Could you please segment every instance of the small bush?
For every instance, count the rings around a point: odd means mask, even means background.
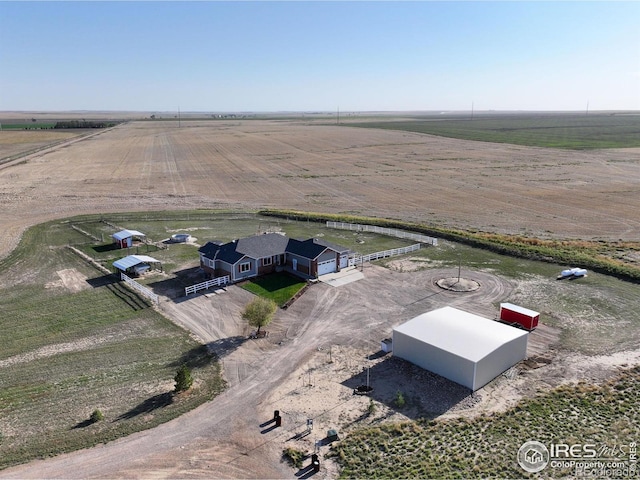
[[[395,403],[398,408],[402,408],[406,405],[406,401],[402,392],[398,391],[397,390],[395,401]]]
[[[304,459],[308,456],[306,451],[301,451],[291,447],[288,447],[283,450],[283,456],[289,463],[297,468],[302,468]]]
[[[96,423],[103,420],[104,416],[101,410],[97,409],[92,412],[90,416],[90,420],[92,423]]]
[[[175,392],[177,393],[188,390],[193,384],[193,379],[191,373],[191,371],[184,363],[178,370],[174,378],[176,383],[175,388]]]
[[[367,408],[367,411],[368,415],[372,415],[375,414],[376,410],[376,406],[372,398],[370,398],[369,404]]]

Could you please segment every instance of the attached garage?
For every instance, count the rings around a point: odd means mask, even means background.
[[[469,388],[474,392],[520,361],[526,358],[528,332],[470,313],[450,307],[445,307],[420,315],[393,329],[393,354],[423,368]]]
[[[318,263],[318,276],[323,275],[330,273],[332,273],[336,271],[336,261],[337,260],[333,259],[332,260],[321,262]]]

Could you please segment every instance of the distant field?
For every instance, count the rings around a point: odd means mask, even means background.
[[[85,130],[79,131],[64,131],[52,129],[26,129],[22,128],[10,129],[3,124],[0,133],[0,164],[15,158],[21,157],[27,153],[36,152],[43,149],[80,135],[87,132]]]
[[[1,127],[3,131],[4,130],[17,130],[48,129],[53,129],[56,123],[47,122],[49,123],[40,123],[42,122],[32,123],[25,122],[23,123],[2,123]]]
[[[623,148],[640,146],[640,115],[619,115],[594,113],[589,115],[563,114],[531,114],[525,115],[509,114],[491,115],[487,114],[479,115],[472,119],[468,116],[464,118],[446,118],[430,116],[399,120],[373,120],[369,122],[346,124],[350,126],[410,131],[460,139],[543,147],[579,149]]]

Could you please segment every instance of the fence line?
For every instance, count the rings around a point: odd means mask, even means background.
[[[437,238],[427,236],[401,230],[382,227],[371,225],[346,223],[344,222],[333,222],[327,221],[325,225],[329,228],[333,228],[345,230],[368,232],[376,233],[400,238],[404,238],[417,241],[435,246],[437,246]]]
[[[229,275],[226,276],[218,277],[195,285],[189,286],[185,288],[185,295],[188,296],[189,294],[196,293],[197,291],[210,288],[212,286],[220,286],[225,285],[229,283],[230,279]]]
[[[138,292],[147,297],[151,299],[154,304],[159,304],[159,296],[155,294],[148,288],[142,285],[121,272],[121,278],[125,283]]]
[[[379,259],[384,258],[401,255],[421,249],[421,244],[419,243],[406,247],[393,249],[350,258],[349,261],[349,266],[354,266],[354,265]]]

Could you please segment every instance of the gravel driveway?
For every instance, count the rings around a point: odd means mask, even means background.
[[[290,478],[292,469],[280,460],[282,445],[277,434],[265,435],[259,426],[269,419],[271,404],[264,403],[277,388],[318,349],[338,344],[377,350],[380,339],[390,336],[392,327],[420,313],[446,305],[467,309],[492,318],[495,314],[492,304],[506,297],[514,286],[486,272],[461,272],[481,283],[478,291],[462,294],[444,291],[434,285],[435,280],[452,274],[450,270],[429,270],[414,272],[396,272],[368,264],[364,270],[365,279],[338,287],[316,283],[287,310],[279,310],[274,321],[266,328],[270,333],[267,339],[246,340],[250,329],[239,317],[242,308],[253,295],[233,285],[221,294],[196,296],[182,301],[164,300],[161,307],[165,314],[190,331],[220,355],[229,388],[214,400],[166,424],[104,445],[0,471],[0,478],[122,478],[180,477],[221,478]]]

